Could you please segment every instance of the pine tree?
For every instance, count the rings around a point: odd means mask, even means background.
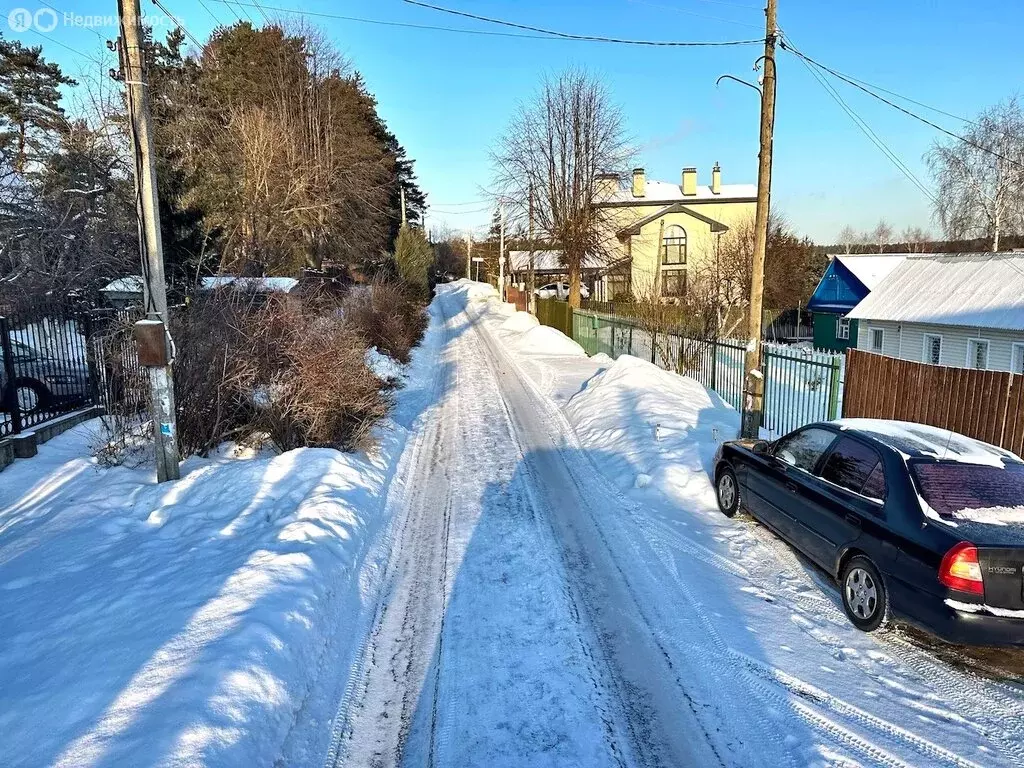
[[[74,85],[75,81],[63,74],[59,66],[43,58],[41,47],[26,47],[21,42],[4,40],[0,36],[0,151],[5,162],[19,175],[24,174],[30,162],[38,159],[55,137],[57,131],[65,122],[64,112],[60,104],[61,96],[59,88],[63,85]]]
[[[425,293],[429,286],[429,278],[430,270],[434,262],[434,249],[427,241],[423,233],[420,229],[406,225],[401,228],[395,242],[394,259],[400,276],[405,282],[421,288]]]

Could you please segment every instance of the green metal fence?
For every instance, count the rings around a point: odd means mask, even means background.
[[[567,302],[553,297],[548,299],[536,298],[536,317],[541,324],[555,328],[571,338],[573,337],[573,310]]]
[[[669,333],[645,331],[635,319],[576,310],[573,317],[573,338],[591,355],[603,353],[613,358],[626,354],[648,360],[664,369],[691,376],[716,393],[738,411],[743,406],[745,345],[736,340],[696,340]],[[763,348],[765,387],[763,428],[772,435],[778,436],[811,422],[836,418],[841,414],[843,355],[765,342]]]

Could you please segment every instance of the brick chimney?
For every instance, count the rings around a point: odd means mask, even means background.
[[[721,193],[721,172],[720,165],[716,162],[712,170],[711,193],[717,195]]]
[[[634,168],[632,174],[632,193],[633,197],[644,197],[646,193],[646,181],[644,168]]]
[[[697,191],[697,171],[695,167],[686,167],[682,169],[682,194],[685,196],[695,196]]]

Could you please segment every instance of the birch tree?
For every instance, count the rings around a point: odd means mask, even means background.
[[[626,140],[622,114],[612,102],[603,84],[591,74],[579,69],[569,69],[544,81],[535,97],[518,108],[493,154],[496,187],[512,218],[521,222],[533,215],[533,232],[561,247],[569,282],[569,304],[574,307],[580,306],[581,272],[588,262],[606,254],[613,229],[607,222],[608,211],[597,206],[598,174],[619,171],[627,165],[631,152]]]
[[[992,252],[998,251],[1001,237],[1006,234],[1016,234],[1024,230],[1024,111],[1017,96],[983,111],[971,124],[962,141],[952,138],[935,142],[925,158],[936,184],[936,197],[933,207],[934,214],[948,239],[964,239],[979,237],[990,239]]]

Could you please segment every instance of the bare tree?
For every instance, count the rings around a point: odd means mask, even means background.
[[[607,210],[597,207],[598,174],[618,171],[627,165],[631,152],[626,141],[621,113],[612,103],[603,84],[592,75],[580,69],[570,69],[544,81],[534,99],[521,105],[493,153],[496,186],[511,215],[521,222],[529,217],[532,202],[534,231],[561,246],[570,284],[569,303],[576,308],[580,303],[581,271],[588,260],[598,258],[607,252],[613,227],[606,225]]]
[[[838,235],[838,244],[844,248],[845,254],[849,255],[852,251],[854,246],[862,243],[862,236],[857,233],[850,225],[845,225]]]
[[[955,139],[935,142],[925,158],[937,186],[937,192],[933,206],[934,214],[949,239],[963,239],[973,237],[991,238],[993,252],[998,251],[1002,234],[1020,232],[1024,223],[1024,111],[1017,96],[983,111],[971,124],[962,141]]]
[[[906,244],[907,251],[911,253],[924,253],[929,251],[933,239],[929,233],[921,227],[913,226],[908,226],[902,232],[900,236],[901,241]]]
[[[894,233],[894,228],[882,217],[870,234],[870,242],[876,246],[879,253],[883,253],[885,245],[892,241]]]

